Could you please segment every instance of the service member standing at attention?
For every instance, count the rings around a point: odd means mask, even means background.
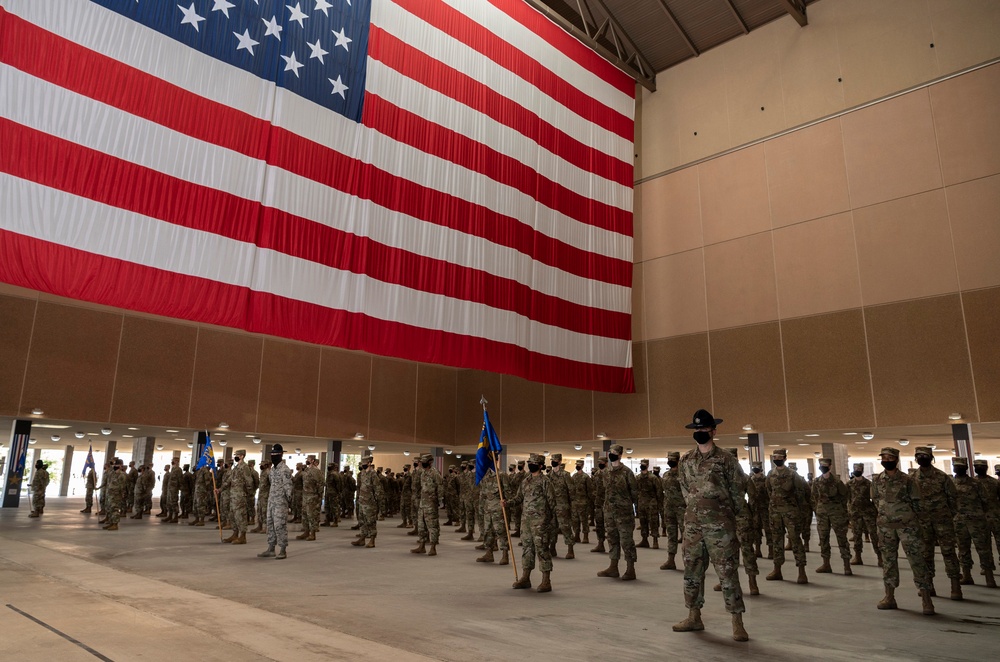
[[[802,501],[809,501],[808,489],[803,479],[785,466],[786,456],[786,449],[777,449],[772,454],[771,459],[774,467],[768,474],[765,484],[769,501],[770,520],[774,545],[774,569],[765,579],[771,581],[783,581],[782,566],[785,561],[785,535],[787,531],[798,571],[796,583],[803,584],[809,583],[805,572],[806,556],[799,528],[801,523]]]
[[[306,464],[302,472],[302,483],[303,487],[301,512],[303,523],[303,532],[296,539],[315,541],[318,530],[320,517],[320,510],[325,484],[325,479],[319,468],[316,456],[311,455],[307,457]]]
[[[246,494],[252,482],[251,470],[245,461],[246,451],[241,449],[234,452],[234,465],[230,473],[229,485],[232,534],[228,539],[222,541],[234,544],[246,544],[246,536],[248,525],[248,507]]]
[[[976,476],[975,480],[981,487],[985,493],[986,505],[986,522],[989,528],[988,537],[992,536],[1000,547],[1000,481],[988,475],[989,465],[986,460],[977,459],[972,462]]]
[[[861,555],[864,544],[864,534],[868,535],[876,555],[879,567],[883,566],[878,541],[876,522],[877,513],[871,498],[871,481],[864,477],[864,464],[855,462],[849,485],[850,497],[848,510],[854,537],[853,542],[854,556],[851,561],[851,565],[864,565]]]
[[[576,472],[570,478],[572,493],[572,513],[574,537],[574,542],[589,544],[589,522],[590,508],[592,501],[592,478],[583,471],[584,460],[576,460]]]
[[[652,549],[658,549],[659,525],[658,517],[659,509],[657,503],[658,496],[661,491],[655,481],[659,481],[649,471],[649,459],[642,459],[640,463],[640,472],[636,479],[638,494],[638,515],[640,523],[641,540],[636,546],[642,548],[650,548],[649,537],[652,536],[653,540]]]
[[[87,473],[85,487],[86,491],[85,504],[85,508],[79,512],[83,513],[92,513],[93,499],[93,494],[96,487],[96,473],[94,468],[92,466]]]
[[[963,600],[960,579],[960,571],[956,548],[954,517],[956,513],[956,494],[954,482],[949,475],[931,465],[934,461],[933,450],[929,447],[920,446],[915,449],[915,459],[920,468],[912,476],[919,486],[920,498],[919,522],[925,550],[924,559],[928,572],[928,579],[931,584],[931,597],[936,596],[933,582],[935,574],[934,547],[940,546],[946,572],[951,584],[951,600]]]
[[[688,617],[672,627],[677,632],[705,630],[700,614],[704,601],[705,573],[710,559],[719,576],[726,609],[732,616],[733,639],[742,642],[750,640],[741,619],[745,606],[739,580],[739,542],[737,538],[737,518],[742,515],[746,505],[739,464],[735,456],[714,444],[717,425],[723,422],[702,408],[695,413],[692,422],[685,427],[692,430],[697,447],[681,457],[679,482],[686,502],[682,552],[685,566],[684,583],[684,599],[689,611]]]
[[[417,512],[418,540],[418,547],[411,550],[412,553],[423,554],[430,556],[437,556],[436,547],[439,541],[440,529],[440,501],[444,494],[443,480],[441,475],[433,464],[433,455],[425,453],[420,456],[420,471],[418,479],[420,483],[420,497]],[[429,543],[429,549],[425,546]]]
[[[817,525],[822,564],[815,572],[820,573],[832,573],[830,564],[831,554],[830,533],[832,528],[836,537],[845,575],[854,575],[850,565],[850,549],[847,537],[848,520],[847,509],[849,491],[838,475],[831,472],[832,458],[821,458],[818,460],[820,476],[814,480],[811,488],[813,505],[817,518]]]
[[[954,481],[956,489],[958,505],[955,523],[962,572],[961,585],[973,585],[971,545],[974,541],[986,579],[986,587],[997,588],[993,574],[994,561],[987,518],[988,494],[979,481],[968,476],[968,460],[963,457],[956,457],[953,461],[953,468],[956,474]]]
[[[665,563],[659,567],[664,570],[673,570],[677,568],[675,558],[678,548],[678,542],[682,535],[686,505],[680,485],[678,468],[680,457],[680,452],[669,452],[668,457],[668,470],[662,478],[663,492],[663,507],[667,544],[668,557]]]
[[[484,502],[484,554],[476,559],[477,562],[490,563],[495,562],[494,551],[499,548],[502,553],[500,565],[508,565],[509,561],[507,530],[505,526],[503,508],[501,502],[501,488],[503,499],[509,499],[512,495],[508,474],[496,473],[491,463],[481,481],[481,497]]]
[[[604,513],[604,506],[606,498],[607,456],[603,454],[598,458],[596,471],[592,477],[593,485],[592,496],[595,515],[595,532],[598,543],[596,547],[590,550],[594,553],[605,553],[606,527]]]
[[[547,538],[553,529],[551,521],[555,515],[555,496],[549,479],[541,472],[544,461],[543,456],[532,452],[528,460],[528,474],[521,483],[516,494],[506,503],[520,505],[522,514],[521,535],[523,548],[521,577],[513,585],[513,589],[527,589],[532,587],[530,576],[535,566],[536,556],[542,572],[542,584],[535,590],[540,593],[552,591],[550,576],[553,565]]]
[[[898,467],[899,449],[887,447],[882,449],[880,455],[883,472],[874,476],[872,482],[872,498],[877,510],[877,523],[883,560],[883,580],[885,588],[885,597],[877,605],[877,609],[897,609],[894,593],[899,584],[898,548],[902,544],[921,598],[923,613],[932,616],[935,612],[930,593],[931,584],[926,565],[920,527],[917,515],[920,510],[920,489],[918,484]]]
[[[550,550],[553,558],[557,558],[556,545],[558,533],[562,532],[564,540],[567,546],[566,559],[574,559],[574,539],[572,527],[572,489],[569,475],[562,466],[562,454],[551,454],[550,459],[552,470],[550,477],[556,498],[556,516],[550,541]]]
[[[40,459],[36,461],[31,481],[32,511],[28,517],[35,518],[40,517],[43,513],[45,505],[45,493],[50,480],[47,469],[43,461]]]
[[[376,473],[372,463],[373,459],[371,455],[362,457],[357,482],[357,519],[359,527],[359,537],[350,545],[369,548],[374,548],[377,534],[377,522],[379,507],[384,498],[384,494],[381,481]]]
[[[272,465],[269,474],[270,486],[268,495],[266,524],[268,540],[268,549],[257,556],[262,558],[271,557],[278,559],[286,559],[287,535],[287,519],[292,497],[292,478],[291,471],[287,466],[282,458],[283,448],[280,443],[272,446],[270,456]],[[275,555],[276,544],[279,550]]]
[[[636,478],[632,470],[621,462],[623,447],[616,443],[609,448],[608,457],[611,465],[606,474],[605,491],[605,524],[608,538],[610,563],[608,568],[597,573],[598,577],[622,578],[623,581],[636,579],[634,565],[637,560],[636,546],[633,537],[635,526],[635,507],[638,501],[638,490]],[[621,575],[619,569],[619,560],[624,553],[627,564],[626,574]]]

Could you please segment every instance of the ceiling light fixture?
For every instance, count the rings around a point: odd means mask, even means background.
[[[365,437],[366,436],[362,433],[359,432],[354,435],[355,440],[356,439],[364,439]]]
[[[752,424],[744,424],[742,428],[743,431],[747,431],[748,432],[753,430],[754,429]]]
[[[164,448],[165,447],[161,444],[157,444],[156,447],[157,450],[162,451]]]
[[[404,456],[408,456],[410,455],[410,451],[408,450],[404,450],[403,453]]]
[[[604,439],[607,437],[606,433],[600,432],[602,433],[599,433],[595,436],[599,439]]]
[[[908,439],[903,438],[898,441],[898,445],[906,447],[910,443]]]
[[[626,448],[625,450],[626,454],[630,454],[629,455],[633,454],[634,450],[631,448]]]
[[[188,448],[193,448],[193,443],[190,442],[186,444]]]
[[[220,446],[225,447],[227,444],[228,443],[224,440],[221,440],[218,442]]]
[[[218,426],[219,428],[223,429],[227,429],[230,427],[228,423],[224,422],[220,422]]]
[[[868,432],[862,434],[863,439],[867,440],[871,440],[876,436],[872,433]]]
[[[454,452],[453,451],[452,449],[445,449],[445,454],[450,455]]]
[[[457,454],[455,457],[459,459],[463,458],[461,454]]]
[[[372,444],[371,444],[367,447],[369,451],[374,451],[376,447]]]
[[[811,444],[805,443],[800,443],[797,445],[802,446],[808,446]]]
[[[808,433],[803,436],[810,437],[818,437],[821,435],[817,433]]]
[[[575,450],[578,451],[582,450],[583,447],[582,444],[575,444],[574,447]]]
[[[136,431],[140,428],[136,427],[128,427],[128,430],[132,431]]]
[[[259,438],[255,437],[253,438],[252,439],[252,443],[255,444],[260,444],[262,440]]]
[[[108,427],[106,427],[101,429],[100,433],[106,436],[112,434],[112,429]]]
[[[550,455],[550,451],[546,450],[543,451],[543,456],[547,457]]]
[[[748,440],[748,436],[739,436],[739,439],[742,440]]]
[[[37,440],[33,438],[30,438],[29,440],[29,444],[33,445],[37,443]]]
[[[57,442],[61,439],[60,435],[56,434],[52,435],[51,434],[51,439],[53,442]]]
[[[31,410],[32,415],[40,416],[44,414],[43,410],[39,408],[35,408]]]
[[[74,435],[77,439],[81,439],[85,437],[87,435],[83,432],[78,431],[74,433]]]
[[[951,413],[948,417],[948,419],[954,421],[963,419],[961,413],[955,412],[956,413]]]
[[[845,432],[841,434],[844,436],[857,436],[858,433],[856,432]]]
[[[170,433],[178,433],[179,431],[175,429],[166,429],[165,432]]]

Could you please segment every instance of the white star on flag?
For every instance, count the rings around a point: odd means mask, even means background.
[[[349,51],[348,44],[354,40],[346,36],[345,32],[345,28],[342,27],[341,32],[334,31],[330,31],[337,37],[335,47],[339,46],[343,46],[345,50]]]
[[[239,41],[239,45],[237,46],[237,50],[243,49],[248,50],[252,57],[254,53],[252,48],[260,43],[252,39],[249,34],[249,30],[246,28],[244,32],[241,36],[239,33],[233,32]]]
[[[286,63],[285,71],[291,70],[298,78],[299,76],[298,69],[304,66],[304,64],[298,62],[295,55],[294,50],[290,56],[286,56],[282,55],[280,56]]]
[[[222,11],[226,17],[226,18],[230,18],[229,13],[228,14],[229,9],[236,6],[226,0],[214,0],[214,5],[211,11]]]
[[[323,50],[319,41],[318,37],[315,44],[310,43],[306,42],[312,51],[310,55],[310,59],[314,58],[318,58],[320,60],[321,64],[325,64],[324,60],[324,56],[330,52]]]
[[[183,11],[184,17],[181,21],[181,25],[186,24],[190,24],[198,31],[200,31],[199,26],[199,22],[207,20],[205,18],[200,16],[196,13],[195,4],[192,2],[191,6],[187,9],[180,5],[176,5]]]
[[[292,7],[290,4],[285,6],[290,10],[291,14],[289,21],[296,21],[300,24],[300,28],[304,28],[303,21],[309,16],[301,11],[301,3],[297,3],[295,7]]]
[[[325,0],[315,0],[316,4],[314,11],[323,11],[324,15],[328,16],[327,10],[333,6]]]
[[[346,99],[344,92],[350,88],[342,83],[341,77],[339,74],[336,80],[332,79],[328,79],[333,86],[332,94],[339,94],[342,98]]]
[[[280,42],[281,38],[280,33],[284,28],[278,24],[274,15],[272,19],[269,21],[262,19],[267,29],[264,36],[275,36]]]

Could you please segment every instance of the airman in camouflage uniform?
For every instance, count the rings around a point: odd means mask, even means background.
[[[29,515],[30,518],[39,518],[43,513],[45,505],[45,493],[50,480],[48,472],[44,462],[40,459],[35,462],[35,468],[32,474],[30,487],[31,489],[32,511]]]
[[[802,502],[809,500],[808,489],[804,480],[797,474],[784,465],[787,455],[785,449],[778,449],[773,452],[771,457],[774,467],[768,474],[765,484],[769,502],[770,523],[774,545],[774,570],[765,578],[770,581],[783,580],[782,567],[785,561],[785,535],[787,531],[798,571],[797,584],[808,584],[808,579],[805,573],[806,557],[801,535],[799,530],[802,520]]]
[[[988,475],[989,466],[987,460],[974,460],[974,471],[976,475],[976,480],[984,490],[985,496],[985,511],[986,523],[988,526],[987,539],[989,543],[991,535],[996,541],[1000,550],[1000,481]],[[991,571],[987,574],[984,568],[984,572],[987,576],[987,587],[996,588]]]
[[[347,518],[354,518],[354,511],[355,498],[357,487],[357,482],[350,467],[344,466],[342,473],[342,491],[341,495],[343,516]]]
[[[401,483],[401,522],[396,528],[407,528],[411,526],[415,523],[415,517],[413,511],[413,489],[412,482],[413,476],[410,471],[410,464],[405,464],[403,470],[403,475]]]
[[[548,538],[553,530],[552,521],[555,516],[555,495],[549,480],[541,471],[544,461],[543,456],[532,452],[528,460],[529,473],[522,481],[516,493],[507,503],[521,505],[522,521],[520,528],[523,548],[521,577],[513,585],[513,589],[527,589],[532,587],[530,576],[536,562],[536,555],[542,572],[542,582],[535,591],[540,592],[548,592],[552,591],[550,576],[553,567]]]
[[[138,476],[138,471],[135,466],[135,462],[133,461],[128,464],[129,468],[127,473],[126,490],[126,499],[125,510],[126,514],[130,513],[134,506],[134,491]]]
[[[310,541],[315,541],[319,525],[321,504],[325,487],[325,479],[319,467],[317,457],[310,454],[301,472],[302,478],[302,494],[301,517],[303,525],[303,530],[295,539]]]
[[[91,468],[87,473],[85,487],[86,491],[85,504],[85,508],[79,512],[83,513],[91,513],[94,499],[93,498],[93,494],[96,487],[96,472],[94,468]]]
[[[247,461],[247,465],[250,470],[251,484],[248,488],[247,495],[248,524],[254,524],[256,520],[256,502],[260,481],[260,475],[255,467],[255,460],[251,459]]]
[[[590,551],[594,553],[605,553],[606,528],[605,524],[604,505],[606,498],[607,456],[603,454],[598,458],[596,470],[592,478],[593,489],[592,493],[595,521],[595,528],[598,544]]]
[[[161,492],[159,500],[159,504],[161,511],[155,516],[158,518],[164,518],[168,517],[168,503],[169,499],[168,494],[170,465],[169,464],[164,467],[164,472],[161,478]],[[107,479],[109,467],[106,464],[104,478]],[[104,506],[103,497],[102,492],[102,511]],[[103,491],[103,483],[102,488]]]
[[[126,492],[128,480],[122,460],[116,459],[113,464],[113,469],[107,472],[108,482],[107,522],[103,529],[113,531],[117,530],[121,515],[124,511]]]
[[[163,523],[178,523],[180,511],[180,494],[181,484],[183,480],[183,473],[179,465],[179,458],[173,458],[170,471],[168,475],[167,497],[168,515]]]
[[[511,531],[511,537],[520,537],[521,513],[522,503],[517,503],[511,505],[508,513],[511,527],[514,531]],[[527,474],[525,470],[525,461],[520,459],[517,463],[517,471],[510,476],[510,496],[517,493],[521,483],[526,478]]]
[[[433,455],[426,453],[420,456],[420,470],[419,480],[420,498],[417,513],[418,537],[418,546],[410,552],[421,554],[425,553],[429,556],[437,556],[436,547],[439,541],[440,531],[440,502],[444,494],[444,488],[442,476],[433,465],[434,459]]]
[[[324,511],[325,521],[320,523],[320,526],[335,527],[339,527],[341,496],[341,487],[342,483],[340,474],[335,463],[328,463],[325,481]],[[405,519],[406,515],[404,511],[404,524],[400,526],[405,526]]]
[[[458,520],[458,497],[459,491],[453,479],[455,476],[454,467],[449,467],[449,471],[443,482],[444,484],[445,502],[447,517],[446,526],[450,525]]]
[[[215,480],[215,485],[216,493],[219,497],[218,510],[216,517],[219,522],[222,530],[230,529],[230,510],[229,505],[230,499],[228,486],[229,482],[228,476],[231,469],[225,462],[221,461],[217,465],[217,470]]]
[[[590,506],[593,497],[592,493],[593,487],[591,477],[583,471],[584,460],[577,460],[575,473],[570,476],[571,495],[572,499],[571,504],[572,511],[571,513],[574,542],[589,544],[589,526]]]
[[[737,447],[727,449],[737,461],[738,478],[737,489],[745,503],[745,506],[742,513],[736,516],[736,531],[745,570],[748,577],[748,588],[752,596],[760,595],[756,579],[759,574],[756,551],[754,546],[753,513],[753,503],[759,499],[756,492],[757,487],[743,471],[739,464]],[[721,582],[713,590],[721,591]]]
[[[670,570],[676,569],[675,557],[678,549],[678,541],[683,528],[686,506],[679,480],[680,474],[678,467],[680,458],[680,452],[670,452],[668,456],[668,470],[664,475],[662,480],[663,490],[663,509],[666,528],[667,546],[668,557],[666,562],[659,569]]]
[[[358,476],[357,517],[360,526],[358,538],[350,544],[354,546],[364,546],[368,548],[374,548],[377,534],[377,522],[379,505],[384,499],[382,484],[378,477],[372,464],[372,456],[366,456],[362,458]]]
[[[553,558],[557,558],[556,547],[556,541],[560,530],[567,546],[566,559],[574,559],[574,539],[572,527],[572,492],[569,474],[562,468],[562,454],[551,454],[550,459],[552,471],[549,477],[556,499],[556,516],[552,523],[554,528],[549,539],[550,547],[550,552]]]
[[[847,534],[848,522],[847,505],[849,497],[849,489],[837,474],[831,472],[832,458],[820,458],[818,461],[820,476],[814,480],[811,489],[811,499],[817,518],[817,525],[822,564],[815,572],[820,573],[831,573],[830,559],[832,553],[830,539],[831,527],[836,537],[845,575],[854,575],[850,565],[850,549]]]
[[[960,562],[962,570],[961,583],[965,585],[973,585],[971,545],[975,544],[981,566],[986,576],[988,587],[995,588],[994,569],[994,560],[987,519],[987,512],[989,495],[983,483],[977,478],[968,477],[968,459],[957,456],[953,461],[953,468],[956,474],[954,481],[957,501],[957,513],[955,520]]]
[[[864,464],[856,462],[853,466],[853,474],[848,484],[850,493],[848,510],[852,529],[854,534],[853,546],[854,556],[851,561],[851,565],[863,565],[861,554],[863,550],[864,534],[868,534],[877,558],[879,567],[882,567],[882,558],[878,543],[878,537],[876,525],[877,512],[871,498],[871,481],[864,477]]]
[[[632,470],[621,462],[623,447],[618,444],[610,446],[608,458],[611,465],[606,474],[604,513],[609,545],[609,567],[597,573],[599,577],[621,578],[626,581],[636,579],[634,565],[637,560],[636,546],[633,537],[635,526],[635,507],[638,501],[638,488],[636,478]],[[626,560],[627,568],[625,574],[621,576],[618,566],[623,552]]]
[[[204,526],[205,522],[205,517],[209,515],[211,511],[212,487],[212,470],[207,464],[195,471],[194,513],[196,518],[188,524],[191,526]]]
[[[954,521],[957,506],[954,482],[948,474],[932,466],[934,460],[933,451],[930,447],[923,446],[915,448],[915,459],[920,468],[912,476],[919,486],[920,496],[920,511],[918,519],[924,546],[924,560],[928,573],[928,580],[931,584],[931,596],[937,596],[933,584],[935,573],[934,552],[936,546],[940,546],[946,572],[951,584],[951,599],[960,601],[963,597],[960,582],[960,570],[955,548],[956,544]]]
[[[250,531],[253,533],[267,533],[267,515],[270,492],[270,478],[271,462],[266,460],[261,462],[261,467],[259,489],[259,496],[257,504],[257,526]]]
[[[303,463],[297,463],[295,471],[293,475],[292,482],[293,494],[291,506],[291,512],[292,518],[289,523],[302,523],[302,517],[303,480],[305,467]]]
[[[658,496],[663,488],[658,489],[658,479],[649,472],[649,459],[643,459],[640,463],[640,472],[636,479],[638,494],[638,505],[637,510],[640,523],[641,540],[636,547],[650,548],[649,538],[651,534],[653,538],[652,549],[658,549],[659,525],[658,517],[659,509],[657,505]]]
[[[151,473],[151,468],[143,465],[138,468],[136,477],[132,484],[132,502],[134,513],[129,517],[133,519],[141,520],[149,492],[149,484],[146,479],[147,473]]]
[[[751,513],[751,524],[753,531],[753,541],[757,558],[773,559],[773,543],[770,525],[769,504],[766,488],[766,476],[763,471],[763,463],[759,461],[752,461],[750,479],[754,486],[753,497],[748,489],[748,497],[753,499],[749,502]],[[762,554],[762,544],[765,540],[768,551],[766,557]]]
[[[263,558],[270,557],[281,559],[286,558],[288,513],[292,498],[292,478],[291,471],[282,459],[283,451],[281,444],[274,444],[270,451],[271,465],[269,472],[269,483],[266,524],[268,540],[268,549],[257,556]],[[278,548],[277,555],[275,551],[276,544]]]
[[[248,526],[248,507],[246,495],[249,488],[252,484],[252,478],[251,471],[245,460],[246,451],[241,449],[234,452],[234,465],[227,478],[229,485],[230,522],[232,527],[232,536],[222,541],[234,544],[246,544],[246,534]]]
[[[813,514],[811,499],[811,488],[812,478],[810,473],[808,479],[803,479],[805,486],[805,499],[800,504],[800,513],[799,532],[805,553],[809,553],[810,549],[809,547]],[[795,462],[789,462],[788,467],[792,472],[797,474],[797,467]],[[789,540],[785,547],[786,551],[791,549],[792,542]]]
[[[413,528],[406,534],[416,536],[419,534],[419,526],[418,521],[420,516],[419,509],[421,491],[420,476],[422,471],[418,457],[413,460],[411,475],[412,473],[411,488],[411,495],[413,518],[411,522]],[[465,463],[462,464],[464,470]],[[465,480],[463,475],[463,481]]]
[[[182,469],[181,478],[179,484],[179,500],[180,518],[187,519],[191,508],[191,503],[193,496],[193,484],[191,480],[193,476],[190,472],[190,464],[185,464]]]
[[[503,493],[503,499],[510,499],[511,491],[508,474],[503,473],[497,474],[490,465],[480,482],[484,513],[484,545],[485,553],[476,559],[477,562],[494,563],[494,551],[499,548],[502,553],[499,565],[507,565],[509,561],[507,531],[504,520],[504,510],[501,503],[501,489]]]
[[[705,575],[710,560],[719,576],[726,609],[731,615],[734,640],[743,642],[749,639],[742,621],[745,606],[739,579],[739,542],[737,536],[737,522],[746,509],[745,493],[746,481],[735,455],[714,445],[717,425],[723,421],[702,408],[696,412],[687,428],[694,429],[695,448],[684,454],[679,463],[679,481],[686,503],[683,539],[684,577],[684,601],[690,612],[687,618],[673,626],[674,631],[683,632],[705,630],[700,614],[704,603]]]
[[[924,548],[918,517],[921,497],[919,484],[898,468],[899,458],[899,449],[887,447],[882,449],[880,455],[885,471],[874,476],[872,482],[872,499],[876,506],[880,546],[883,558],[883,580],[885,587],[885,596],[877,605],[877,609],[893,609],[897,607],[894,593],[899,584],[898,549],[902,542],[914,579],[922,600],[923,614],[930,615],[935,613],[930,592],[932,586],[925,563]]]

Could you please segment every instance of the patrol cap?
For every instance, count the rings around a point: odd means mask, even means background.
[[[963,457],[955,457],[952,461],[952,466],[961,466],[968,467],[968,462],[967,458]]]
[[[914,452],[915,456],[920,455],[925,455],[933,457],[933,449],[925,446],[921,446],[916,448]]]
[[[601,455],[597,458],[597,462],[600,464],[606,464],[608,460],[607,453],[601,453]]]
[[[779,458],[783,459],[787,457],[787,451],[783,448],[779,448],[772,452],[771,455],[772,458]]]
[[[679,460],[680,458],[680,453],[676,451],[668,453],[668,460]]]
[[[750,462],[752,468],[762,468],[764,464],[760,461],[751,461],[751,464]]]
[[[900,454],[898,449],[893,447],[883,447],[880,452],[879,457],[890,456],[894,459],[898,459]]]
[[[529,454],[528,464],[535,464],[540,465],[544,463],[544,457],[537,453]]]
[[[862,463],[854,463],[853,466],[853,470],[856,471],[864,471],[864,464]]]
[[[710,428],[715,428],[724,421],[721,419],[716,419],[711,413],[704,409],[700,409],[693,414],[692,423],[685,426],[687,429]]]
[[[327,468],[330,469],[334,469],[336,468],[336,464],[334,463],[328,463]]]
[[[973,466],[976,467],[982,466],[988,468],[989,464],[987,460],[979,459],[975,459],[973,462]]]
[[[307,461],[315,461],[317,460],[317,456],[312,454],[308,455],[307,456]],[[244,453],[245,455],[245,450]]]
[[[526,463],[525,460],[518,460],[517,462],[517,466],[519,467],[523,467]]]
[[[650,463],[649,459],[642,459],[640,462],[640,466],[648,467]]]
[[[515,465],[514,463],[510,463],[508,466],[508,470],[513,470],[515,469]]]
[[[242,457],[246,457],[246,450],[244,449],[239,449],[234,452],[234,455]]]
[[[608,454],[614,454],[619,456],[619,459],[624,453],[624,447],[619,444],[615,444],[609,447]]]
[[[832,459],[830,458],[819,458],[817,463],[821,466],[825,466],[828,467],[832,466]]]
[[[425,454],[421,454],[420,459],[421,462],[433,462],[434,458],[432,454],[427,453],[423,453]]]
[[[793,461],[794,462],[788,462],[787,467],[792,470],[796,470],[797,468],[797,463]]]
[[[550,462],[562,463],[562,454],[556,453],[550,455]]]
[[[661,470],[661,467],[659,466],[654,466],[653,469],[654,472],[657,472]]]
[[[578,466],[579,467],[584,465],[585,463],[586,462],[582,459],[578,459],[576,462],[576,466]]]

